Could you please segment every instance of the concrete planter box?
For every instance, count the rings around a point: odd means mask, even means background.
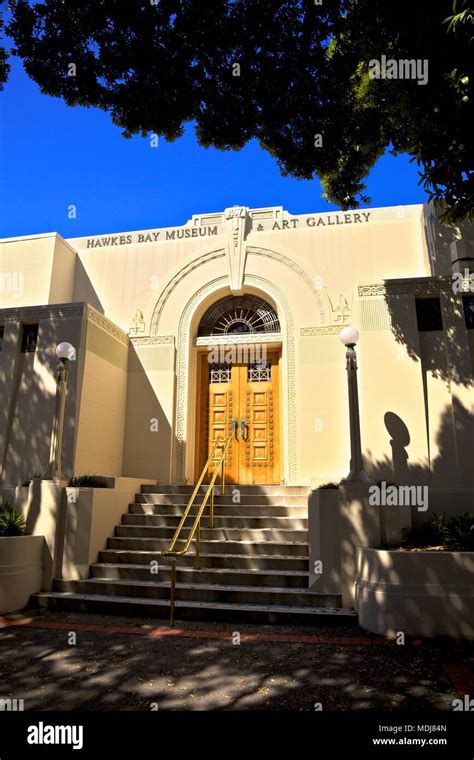
[[[57,559],[55,576],[70,580],[81,580],[89,577],[90,565],[96,562],[99,553],[105,546],[109,537],[113,535],[115,526],[121,522],[122,515],[128,511],[129,505],[142,484],[156,484],[156,481],[117,477],[113,479],[112,486],[105,488],[66,487],[63,494],[61,527],[56,545],[56,553]]]
[[[378,549],[360,545],[357,549],[356,595],[356,607],[359,617],[359,625],[369,631],[394,637],[398,631],[411,636],[433,637],[440,636],[474,639],[474,552],[438,552],[426,551],[410,552]]]
[[[311,591],[340,594],[343,608],[354,608],[355,598],[356,550],[359,545],[380,545],[382,532],[382,515],[379,507],[370,505],[368,501],[368,486],[359,484],[347,484],[335,489],[314,490],[310,493],[308,503],[309,552],[309,587]],[[315,572],[315,563],[319,563],[320,574]]]
[[[5,614],[25,608],[28,604],[31,595],[43,589],[43,576],[45,541],[43,536],[30,536],[0,536],[0,614]]]
[[[42,590],[51,590],[53,578],[79,579],[88,578],[90,564],[96,561],[98,553],[105,545],[108,537],[112,535],[115,527],[143,484],[156,485],[156,480],[121,477],[107,477],[107,488],[69,488],[66,481],[32,480],[29,487],[17,487],[14,491],[15,502],[26,518],[28,534],[34,537],[40,536],[45,543]]]

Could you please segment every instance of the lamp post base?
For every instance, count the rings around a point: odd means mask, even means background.
[[[345,484],[356,483],[367,485],[372,484],[374,481],[367,476],[363,470],[355,471],[351,470],[346,478],[342,479],[341,483]]]
[[[65,481],[66,479],[63,473],[56,470],[54,463],[49,465],[47,469],[41,476],[41,480],[52,481]]]

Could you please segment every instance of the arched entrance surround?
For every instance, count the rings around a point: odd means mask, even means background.
[[[230,293],[228,276],[217,278],[200,288],[188,301],[182,313],[179,325],[177,345],[177,372],[175,436],[173,458],[174,464],[173,482],[193,482],[195,466],[196,406],[197,402],[196,385],[198,366],[198,348],[196,341],[199,323],[210,305]],[[273,283],[260,276],[247,275],[244,280],[244,293],[258,295],[276,309],[281,329],[279,335],[271,334],[247,334],[233,336],[232,340],[238,343],[267,341],[273,345],[276,339],[281,346],[282,437],[281,444],[283,481],[287,483],[296,482],[297,475],[296,458],[295,331],[290,307],[281,289]],[[218,336],[205,339],[210,344],[219,342]]]

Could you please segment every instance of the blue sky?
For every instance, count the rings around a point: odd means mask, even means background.
[[[279,205],[294,214],[334,210],[338,208],[322,199],[319,181],[303,181],[281,176],[274,160],[253,141],[240,152],[225,152],[199,147],[190,125],[182,139],[169,144],[160,138],[158,148],[151,148],[149,139],[137,137],[127,141],[106,113],[92,109],[67,107],[61,100],[42,95],[37,85],[27,77],[18,59],[13,59],[10,79],[0,97],[0,237],[56,231],[65,237],[184,224],[195,213],[218,211],[233,205],[256,207]],[[387,154],[376,165],[369,178],[368,194],[372,199],[371,206],[387,206],[425,202],[425,195],[418,183],[417,167],[404,156],[394,158]],[[68,219],[68,206],[76,205],[77,219]]]

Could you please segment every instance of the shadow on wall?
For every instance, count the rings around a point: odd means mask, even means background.
[[[171,463],[171,444],[173,440],[173,432],[169,421],[157,397],[157,384],[163,382],[162,378],[165,373],[160,371],[153,371],[154,365],[150,367],[144,366],[134,346],[130,344],[129,351],[127,395],[123,456],[123,476],[150,479],[156,479],[162,483],[168,483],[170,479]],[[154,361],[155,357],[151,355],[150,360]]]
[[[78,254],[75,261],[74,300],[88,303],[101,313],[105,314],[104,308],[81,260]]]
[[[367,449],[364,454],[364,463],[366,472],[374,481],[381,480],[391,481],[401,485],[413,485],[422,484],[437,489],[474,488],[474,470],[464,473],[463,482],[459,483],[459,451],[468,452],[472,449],[472,444],[474,425],[474,414],[464,407],[457,399],[453,399],[453,405],[445,408],[436,437],[437,455],[424,465],[419,463],[410,463],[409,447],[410,443],[410,432],[404,421],[395,412],[387,411],[383,417],[392,450],[392,461],[387,457],[377,458],[377,453]],[[454,435],[453,415],[456,419],[456,440]]]
[[[357,484],[319,492],[316,499],[310,496],[310,506],[314,503],[316,511],[309,514],[311,560],[319,559],[323,554],[321,581],[333,585],[323,589],[342,593],[344,606],[352,607],[354,589],[361,625],[371,631],[388,635],[401,631],[407,635],[431,637],[441,635],[474,638],[474,601],[471,590],[474,573],[474,552],[399,551],[403,530],[427,522],[433,514],[452,516],[474,511],[474,480],[462,487],[453,479],[456,451],[452,438],[452,411],[449,407],[444,412],[436,441],[438,452],[431,465],[411,464],[409,454],[410,432],[403,420],[393,412],[385,413],[384,418],[392,449],[392,462],[388,457],[378,460],[374,454],[364,457],[365,470],[373,480],[409,486],[418,485],[428,486],[410,492],[410,503],[373,503],[368,486]],[[474,423],[473,415],[458,405],[456,411],[459,441],[471,430]],[[380,552],[372,551],[373,562],[368,563],[366,551],[362,559],[357,563],[357,547],[386,548]],[[317,577],[312,579],[310,567],[311,590],[317,591]]]
[[[413,328],[411,314],[412,304],[408,301],[400,301],[397,294],[391,291],[391,283],[386,283],[387,294],[386,301],[391,321],[393,333],[397,342],[405,347],[409,357],[416,362],[420,361],[425,383],[427,372],[431,373],[433,378],[440,379],[448,383],[452,382],[465,387],[472,387],[472,376],[474,369],[470,356],[468,339],[464,325],[464,313],[461,295],[455,293],[449,288],[444,288],[440,296],[441,302],[443,330],[420,332]]]
[[[465,266],[472,266],[474,262],[474,226],[467,221],[460,223],[459,227],[444,224],[437,218],[441,208],[428,204],[428,213],[427,242],[430,254],[432,270],[435,276],[444,275],[451,276],[452,271],[458,271],[463,272]]]
[[[456,478],[459,471],[459,450],[472,451],[474,415],[455,399],[444,411],[436,438],[437,455],[427,466],[409,463],[410,432],[403,420],[392,412],[386,412],[384,419],[392,450],[392,460],[377,460],[373,454],[365,459],[366,471],[374,481],[383,480],[409,486],[422,484],[428,487],[426,491],[417,490],[416,495],[420,501],[417,506],[378,506],[380,543],[363,542],[354,530],[350,531],[348,541],[340,547],[340,565],[356,581],[356,603],[361,625],[370,631],[392,636],[402,631],[408,636],[446,636],[474,639],[474,602],[471,591],[474,574],[474,552],[398,552],[399,540],[386,540],[390,535],[397,536],[404,529],[426,523],[434,514],[452,516],[474,511],[474,475],[472,470],[464,475],[462,486]],[[354,545],[378,547],[392,545],[394,549],[380,552],[358,551],[357,570],[354,566]],[[456,420],[456,441],[453,434],[453,416]]]
[[[45,471],[48,466],[51,430],[55,406],[56,388],[56,370],[58,362],[53,349],[56,344],[56,325],[46,321],[40,323],[38,335],[38,347],[36,351],[21,353],[19,343],[21,336],[18,332],[18,324],[7,324],[8,333],[6,345],[0,355],[0,453],[1,479],[3,483],[15,485]],[[75,422],[76,394],[76,362],[71,362],[64,428],[63,471],[68,475],[72,473],[72,458]]]

